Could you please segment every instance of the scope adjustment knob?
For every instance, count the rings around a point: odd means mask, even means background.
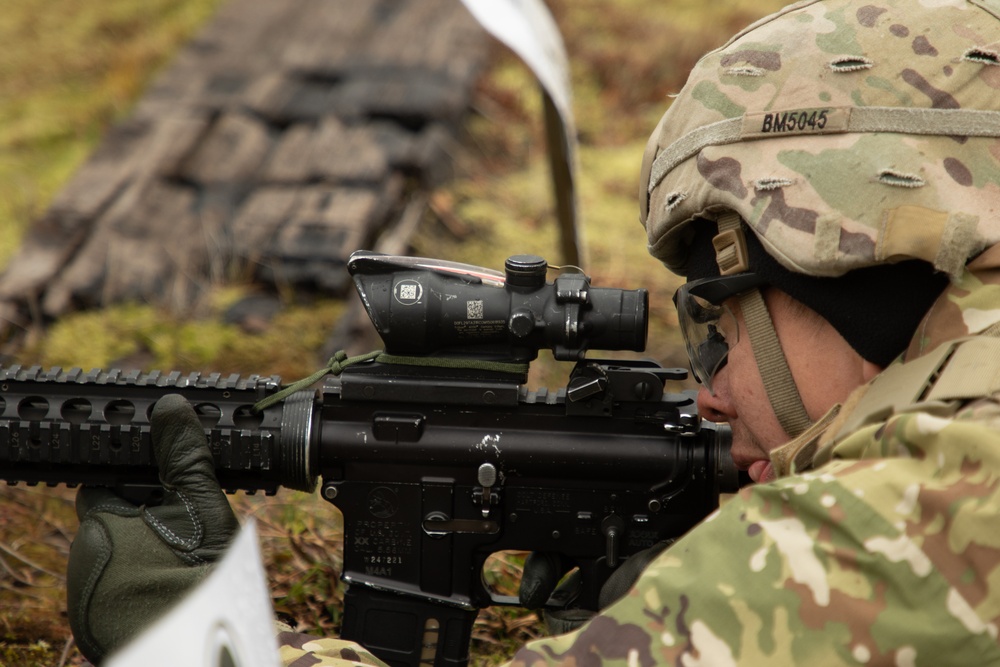
[[[523,308],[511,313],[508,325],[510,332],[515,336],[519,338],[524,338],[530,335],[535,328],[535,318],[533,313],[529,309]]]
[[[541,257],[534,255],[515,255],[507,258],[505,265],[506,283],[510,286],[536,289],[546,285],[547,261]]]

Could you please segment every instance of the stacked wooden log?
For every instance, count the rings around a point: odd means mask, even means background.
[[[236,275],[274,284],[341,292],[348,284],[344,264],[351,250],[372,246],[383,229],[422,206],[425,192],[448,177],[452,144],[491,42],[457,0],[231,0],[152,85],[128,119],[114,127],[42,217],[31,225],[22,248],[0,279],[0,319],[23,326],[34,317],[56,317],[72,309],[136,299],[182,308],[194,302],[206,285]]]

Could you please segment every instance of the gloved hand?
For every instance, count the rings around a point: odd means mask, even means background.
[[[563,608],[543,610],[543,619],[550,634],[561,634],[573,631],[591,619],[597,612],[574,606],[581,587],[580,570],[568,573],[573,565],[558,553],[542,552],[532,552],[526,559],[519,588],[519,602],[529,609],[540,609],[550,600]],[[599,608],[603,610],[625,595],[649,563],[674,541],[665,540],[631,556],[615,570],[601,588],[598,602]]]
[[[530,609],[543,609],[542,616],[549,634],[562,634],[573,630],[587,622],[596,612],[574,606],[581,587],[581,579],[579,569],[567,575],[573,565],[558,553],[546,552],[531,552],[526,559],[519,588],[519,600],[521,605]],[[543,608],[551,600],[554,605],[559,605],[559,609]]]
[[[134,505],[105,488],[83,488],[77,495],[77,509],[80,527],[71,549],[68,570],[68,616],[77,644],[84,655],[95,664],[147,627],[206,575],[212,563],[221,556],[240,527],[216,478],[212,459],[201,423],[185,398],[175,394],[162,397],[152,409],[152,440],[160,478],[165,492],[162,503],[154,507]]]

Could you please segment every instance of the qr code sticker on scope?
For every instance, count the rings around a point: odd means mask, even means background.
[[[474,320],[480,320],[484,318],[483,300],[471,300],[467,302],[467,319]]]
[[[414,300],[418,298],[417,290],[417,286],[412,284],[401,284],[399,287],[399,298],[406,300]]]

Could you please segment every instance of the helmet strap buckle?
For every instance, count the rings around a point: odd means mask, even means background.
[[[746,272],[750,270],[748,250],[739,215],[734,212],[728,212],[720,217],[718,221],[719,232],[712,240],[720,273],[723,276]]]

